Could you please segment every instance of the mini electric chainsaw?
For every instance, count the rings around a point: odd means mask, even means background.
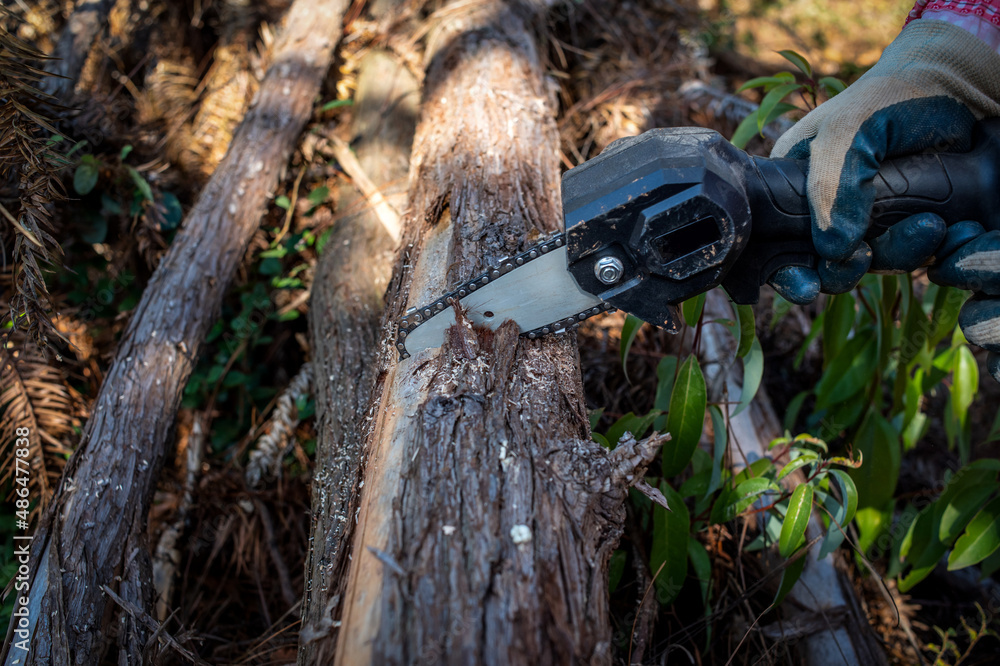
[[[454,307],[461,307],[472,324],[495,329],[509,319],[517,323],[522,334],[531,338],[564,332],[588,317],[616,308],[670,331],[678,330],[680,302],[720,285],[739,304],[757,303],[760,288],[783,266],[816,267],[820,260],[811,241],[811,224],[806,192],[806,161],[752,157],[709,129],[671,127],[616,141],[597,157],[565,173],[562,180],[564,231],[502,261],[425,306],[408,310],[398,324],[396,346],[402,358],[443,343],[446,329],[456,322]],[[969,152],[922,153],[884,161],[874,181],[876,197],[867,239],[872,239],[913,213],[937,213],[949,224],[965,220],[978,220],[988,229],[1000,229],[1000,192],[995,165],[1000,164],[1000,118],[978,122]]]

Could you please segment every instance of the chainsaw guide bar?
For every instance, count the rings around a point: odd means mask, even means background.
[[[402,360],[419,350],[440,345],[443,341],[443,331],[455,323],[454,307],[466,308],[468,317],[474,324],[495,329],[509,318],[517,323],[523,336],[533,339],[550,334],[559,334],[576,327],[585,319],[616,308],[577,287],[566,270],[566,241],[564,233],[557,233],[515,256],[503,259],[483,273],[460,285],[433,302],[422,307],[408,309],[398,324],[395,346]],[[553,321],[542,318],[545,311],[533,308],[531,303],[515,303],[505,308],[489,305],[510,290],[505,286],[511,274],[527,267],[537,269],[525,278],[530,286],[537,287],[524,292],[543,301],[557,299],[557,308],[562,313]],[[556,282],[549,288],[538,288],[533,277]],[[503,316],[504,309],[510,311],[510,316]],[[482,290],[492,290],[490,296]],[[511,280],[515,288],[518,281]]]

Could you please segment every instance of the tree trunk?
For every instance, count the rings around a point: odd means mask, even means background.
[[[511,322],[492,333],[459,323],[442,349],[426,350],[400,362],[391,341],[395,326],[384,325],[373,404],[365,435],[366,466],[336,656],[339,664],[484,663],[610,663],[611,653],[607,590],[607,562],[620,535],[628,483],[641,477],[660,440],[622,446],[610,454],[590,440],[574,335],[526,342]],[[429,39],[425,94],[414,146],[408,211],[404,223],[403,249],[390,290],[389,322],[395,321],[408,306],[422,304],[561,226],[554,105],[540,60],[535,31],[545,24],[540,5],[500,1],[470,3],[460,0],[435,14],[438,24]]]
[[[208,329],[218,317],[223,297],[314,104],[340,34],[346,0],[297,0],[288,13],[286,28],[257,98],[236,133],[228,153],[187,217],[186,223],[147,286],[123,336],[115,360],[105,378],[81,440],[33,542],[27,609],[30,627],[14,639],[28,642],[29,652],[8,644],[4,663],[98,663],[109,646],[115,614],[101,588],[106,585],[124,600],[151,614],[152,592],[145,522],[182,393]],[[122,658],[141,664],[142,650],[151,632],[144,624],[124,616],[118,630]]]
[[[49,76],[41,81],[41,89],[55,98],[60,103],[70,105],[75,85],[86,62],[89,52],[101,32],[107,27],[109,14],[114,4],[114,0],[79,0],[70,17],[60,34],[47,69]]]
[[[331,233],[318,264],[309,311],[316,393],[317,441],[315,470],[312,485],[312,533],[307,564],[299,658],[299,664],[330,663],[338,639],[333,620],[340,616],[350,544],[361,476],[362,440],[360,427],[374,382],[374,359],[380,335],[385,293],[392,271],[396,242],[383,227],[371,205],[351,186],[343,187],[339,209],[354,212],[340,221]],[[397,211],[405,207],[407,175],[419,101],[418,83],[392,55],[376,50],[362,60],[355,99],[352,143],[361,166]]]

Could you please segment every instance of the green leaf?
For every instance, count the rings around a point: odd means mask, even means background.
[[[588,415],[589,419],[590,429],[593,431],[597,426],[604,412],[604,408],[597,408],[599,409],[590,410]]]
[[[781,556],[787,558],[805,542],[805,533],[811,513],[813,498],[813,487],[804,483],[797,486],[793,492],[788,502],[788,507],[782,527],[779,539],[779,552]]]
[[[272,276],[280,275],[282,271],[282,266],[281,261],[275,258],[266,258],[259,264],[258,271],[261,275]]]
[[[984,580],[1000,570],[1000,549],[998,549],[980,563],[980,580]]]
[[[822,349],[826,367],[829,367],[837,353],[846,343],[856,318],[856,302],[853,296],[849,293],[832,296],[824,312],[824,318],[822,330]]]
[[[672,477],[681,473],[690,460],[701,436],[707,402],[707,395],[705,381],[696,357],[692,354],[681,366],[671,394],[670,409],[665,430],[671,434],[672,439],[662,450],[663,476]]]
[[[750,404],[759,389],[763,376],[764,357],[759,340],[755,338],[752,343],[750,352],[743,360],[744,371],[743,376],[743,384],[739,403],[731,416],[735,416],[745,410]]]
[[[761,477],[757,477],[743,480],[724,498],[720,497],[720,500],[724,499],[724,504],[720,522],[726,522],[733,519],[748,508],[762,495],[769,493],[780,493],[780,488],[769,479]]]
[[[630,349],[639,330],[644,322],[640,319],[632,315],[627,315],[621,331],[620,352],[620,357],[626,380],[630,382],[628,376],[627,359]]]
[[[133,167],[126,165],[125,167],[140,194],[144,200],[151,201],[153,200],[153,193],[151,187],[144,177]]]
[[[667,355],[660,359],[656,371],[658,381],[656,393],[654,401],[654,408],[666,412],[670,406],[670,399],[676,373],[678,361],[677,357],[672,355]]]
[[[847,342],[827,365],[830,370],[824,373],[816,387],[817,402],[816,410],[843,402],[868,386],[877,369],[877,342],[874,336],[860,335]]]
[[[183,217],[183,211],[180,203],[177,197],[173,194],[169,192],[163,192],[161,196],[161,204],[164,210],[162,228],[162,230],[169,230],[176,229],[179,225]]]
[[[777,76],[763,76],[753,78],[741,85],[736,91],[737,93],[754,88],[761,87],[779,85],[783,83],[787,83],[787,81]]]
[[[124,161],[133,150],[133,146],[129,144],[124,146],[123,146],[120,152],[120,156],[119,157],[120,161]]]
[[[690,517],[683,499],[665,480],[660,483],[660,490],[664,495],[671,510],[667,510],[658,504],[653,505],[653,539],[650,554],[652,572],[656,572],[664,565],[655,581],[657,599],[661,605],[668,605],[675,599],[681,590],[687,575],[688,543],[690,536]]]
[[[284,195],[281,195],[275,198],[275,205],[282,209],[287,210],[290,208],[291,204],[290,198]]]
[[[802,452],[802,454],[786,463],[777,476],[775,480],[780,481],[788,475],[798,469],[806,465],[817,463],[820,459],[819,455],[814,452]]]
[[[704,545],[695,539],[689,538],[687,545],[689,561],[695,577],[699,583],[703,604],[707,605],[712,581],[712,569],[710,557]]]
[[[320,112],[324,112],[341,107],[353,105],[353,100],[349,99],[343,100],[333,100],[328,102],[324,104],[320,107]]]
[[[958,419],[963,428],[967,422],[968,411],[978,389],[979,381],[978,365],[968,346],[963,345],[958,348],[954,367],[950,398],[953,413]]]
[[[940,287],[935,296],[931,318],[932,332],[929,342],[930,349],[935,348],[939,343],[952,334],[958,321],[959,312],[969,293],[950,287]]]
[[[803,341],[793,363],[793,369],[799,370],[807,352],[814,341],[822,332],[825,319],[825,311],[820,313],[812,322],[809,333]]]
[[[746,305],[736,304],[735,309],[739,322],[737,348],[736,357],[741,358],[748,354],[753,343],[756,339],[755,326],[755,318],[753,309],[751,305]]]
[[[799,414],[806,398],[813,392],[807,389],[799,392],[789,403],[786,409],[783,426],[786,431],[793,431],[797,422]]]
[[[606,449],[612,449],[610,444],[605,436],[598,433],[592,432],[591,437],[593,441],[601,446]]]
[[[845,538],[845,533],[857,510],[858,494],[854,483],[850,476],[841,470],[830,470],[830,475],[839,488],[841,501],[836,501],[830,496],[824,501],[824,505],[831,514],[831,521],[819,551],[818,558],[822,559],[838,548]]]
[[[617,549],[611,555],[609,566],[609,593],[614,593],[620,581],[623,574],[627,558],[625,550]]]
[[[835,77],[822,77],[817,82],[820,87],[824,89],[827,95],[831,98],[844,91],[847,86],[845,82]]]
[[[863,464],[859,469],[853,469],[848,472],[856,484],[859,497],[859,506],[868,507],[882,507],[893,497],[899,474],[901,453],[898,434],[875,407],[871,407],[862,422],[854,441],[854,451],[862,456]]]
[[[84,161],[75,169],[73,182],[74,190],[80,195],[85,195],[89,193],[93,190],[97,183],[99,175],[99,166],[93,163]]]
[[[807,59],[798,53],[792,50],[782,50],[777,52],[783,57],[794,65],[808,77],[812,78],[813,74],[811,66]]]
[[[938,532],[939,539],[944,543],[950,543],[961,534],[971,520],[980,510],[997,488],[997,484],[993,482],[971,485],[960,484],[957,488],[957,492],[949,498],[941,511]]]
[[[753,137],[759,133],[757,126],[757,120],[759,116],[759,109],[755,109],[742,120],[737,127],[731,139],[731,143],[736,147],[741,149],[745,149],[747,144]]]
[[[980,562],[1000,548],[1000,496],[990,502],[977,513],[956,543],[954,548],[948,559],[948,570],[950,571],[970,566]]]
[[[768,112],[760,126],[761,130],[775,120],[786,113],[799,110],[795,105],[783,102],[778,104]]]
[[[786,83],[777,86],[767,93],[759,106],[757,118],[757,129],[759,133],[766,123],[765,123],[772,111],[786,96],[802,87],[802,85],[797,83]]]
[[[684,319],[686,323],[689,327],[695,327],[701,318],[706,300],[706,293],[703,292],[695,296],[684,301],[681,306]]]
[[[720,488],[722,484],[722,469],[725,459],[726,448],[728,439],[725,420],[720,408],[715,404],[708,407],[713,429],[714,441],[712,463],[712,470],[709,485],[706,494],[711,494]]]
[[[791,590],[800,577],[804,568],[807,558],[804,553],[793,561],[789,562],[783,571],[779,587],[773,602],[774,606],[780,604]]]
[[[311,191],[307,198],[313,208],[323,203],[329,195],[329,188],[326,186],[319,186]]]

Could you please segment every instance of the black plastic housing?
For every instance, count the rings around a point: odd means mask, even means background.
[[[806,161],[750,157],[713,131],[699,128],[657,129],[613,143],[596,158],[563,174],[563,205],[570,271],[582,289],[641,319],[672,330],[677,328],[676,304],[721,283],[737,303],[756,303],[760,288],[780,267],[792,265],[815,267],[819,260],[811,241],[811,223],[806,195]],[[911,214],[934,212],[950,223],[976,219],[988,229],[1000,229],[1000,118],[978,122],[969,152],[917,154],[885,161],[875,179],[876,197],[867,238],[872,238]],[[618,258],[625,268],[621,279],[610,285],[602,283],[594,273],[595,262],[608,255]]]

